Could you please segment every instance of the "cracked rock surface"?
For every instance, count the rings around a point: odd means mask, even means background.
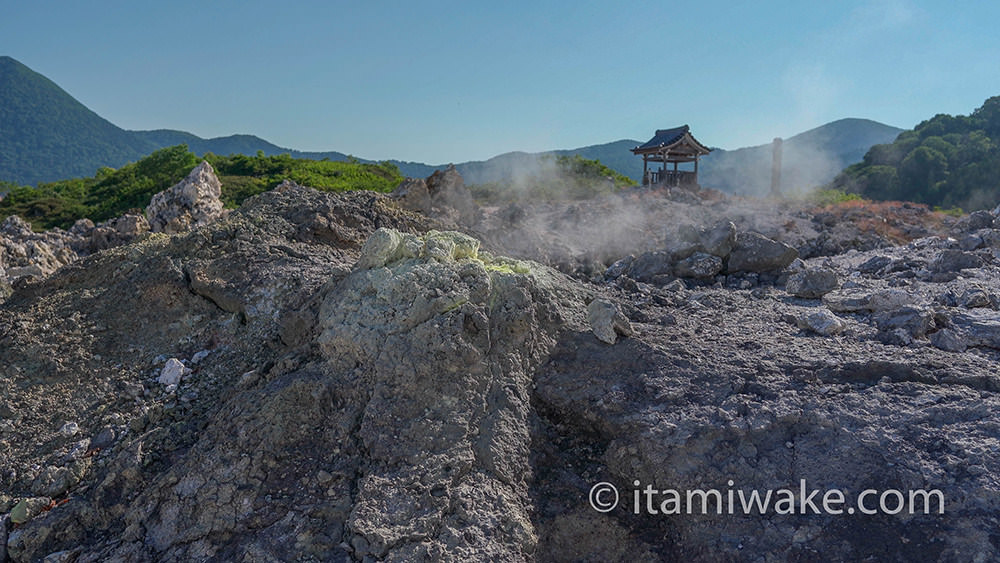
[[[693,216],[701,225],[629,248],[627,224],[594,254],[579,253],[564,233],[536,246],[530,229],[518,240],[491,215],[466,230],[400,208],[389,197],[367,192],[328,194],[289,184],[258,196],[217,222],[175,236],[153,233],[71,262],[49,276],[17,283],[0,310],[0,555],[15,561],[578,561],[818,561],[822,560],[987,561],[999,559],[1000,393],[1000,238],[982,216],[960,223],[961,232],[920,236],[902,244],[863,240],[847,249],[826,235],[851,229],[802,212],[802,228],[765,228],[733,215],[730,204],[640,201],[633,206]],[[803,478],[811,489],[843,489],[850,498],[865,489],[939,489],[946,502],[944,514],[634,514],[634,482],[660,489],[796,489]],[[595,211],[634,203],[601,201],[560,208],[541,205],[544,217],[578,215],[580,235]],[[603,481],[619,487],[622,503],[605,514],[587,503],[591,486]],[[743,252],[742,263],[766,263],[767,271],[734,271],[732,253]]]

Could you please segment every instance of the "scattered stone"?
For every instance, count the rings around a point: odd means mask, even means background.
[[[841,333],[845,330],[847,326],[845,322],[828,310],[823,309],[801,316],[797,320],[797,325],[802,329],[811,331],[823,336],[833,336]]]
[[[635,260],[635,255],[630,255],[615,262],[605,270],[605,279],[610,280],[614,280],[628,272],[632,264]]]
[[[786,283],[786,291],[789,293],[798,297],[809,298],[819,298],[828,293],[838,288],[839,284],[839,280],[835,271],[825,268],[816,268],[799,272],[791,275]]]
[[[661,276],[671,275],[673,271],[673,255],[667,251],[653,251],[640,254],[632,263],[629,269],[629,277],[639,281],[650,283],[654,281]]]
[[[964,352],[967,348],[967,344],[964,338],[954,329],[944,328],[928,335],[931,344],[936,347],[943,350],[953,352]]]
[[[728,257],[732,251],[736,243],[737,230],[735,224],[729,220],[718,224],[712,228],[700,234],[699,239],[700,244],[706,253],[722,258]]]
[[[77,434],[80,430],[79,425],[75,422],[67,422],[63,424],[59,431],[60,434],[66,437],[71,437]]]
[[[700,252],[696,252],[690,256],[676,263],[674,267],[674,274],[680,277],[703,279],[712,278],[723,270],[723,259],[716,255]]]
[[[908,305],[894,310],[880,312],[874,316],[874,320],[880,332],[893,332],[901,328],[912,338],[922,338],[934,325],[934,313],[929,309]]]
[[[931,271],[937,273],[949,273],[958,272],[964,269],[975,268],[980,268],[983,264],[982,259],[976,254],[960,250],[946,249],[941,252],[930,264]]]
[[[956,328],[960,330],[967,347],[983,346],[1000,350],[1000,313],[990,310],[986,310],[979,308],[958,313],[950,317]]]
[[[886,331],[880,331],[877,335],[877,339],[884,344],[898,346],[911,346],[915,341],[912,335],[905,328],[897,328]]]
[[[992,307],[993,305],[990,295],[983,289],[979,287],[970,287],[958,299],[957,301],[960,306],[967,309],[988,307]]]
[[[851,312],[870,311],[874,312],[890,310],[913,304],[915,298],[904,290],[892,288],[874,291],[857,288],[853,289],[843,289],[830,292],[823,296],[823,302],[831,311],[840,312]]]
[[[175,358],[170,358],[162,369],[158,378],[158,383],[167,386],[178,385],[185,374],[191,372],[181,361]]]
[[[608,344],[615,344],[619,335],[627,337],[632,335],[633,331],[630,322],[614,303],[603,299],[596,299],[588,305],[588,320],[593,332],[598,339]]]
[[[50,499],[45,497],[31,497],[23,499],[12,508],[9,515],[11,524],[24,524],[42,513],[46,507],[50,504]]]
[[[790,264],[798,255],[797,251],[792,247],[782,242],[775,241],[755,232],[744,232],[737,235],[735,243],[735,247],[729,257],[728,268],[729,273],[742,272],[767,272],[781,270]]]
[[[683,292],[688,289],[686,284],[681,280],[677,279],[670,282],[666,284],[662,287],[663,290],[669,292]]]
[[[870,258],[858,266],[858,271],[864,274],[870,275],[881,271],[889,266],[893,261],[891,257],[879,255]]]
[[[198,352],[193,355],[190,361],[191,365],[197,365],[208,356],[210,355],[212,351],[205,349],[207,350],[202,350]]]
[[[979,248],[984,245],[984,241],[982,237],[975,233],[971,233],[963,237],[959,240],[959,246],[962,250],[971,251]]]
[[[85,458],[61,467],[49,466],[42,470],[32,483],[31,488],[32,493],[44,497],[58,497],[79,483],[90,463],[89,459]]]
[[[959,227],[966,231],[975,231],[981,229],[990,228],[993,226],[994,216],[990,211],[984,210],[979,210],[969,214],[961,223]]]
[[[91,440],[91,447],[105,449],[109,447],[114,443],[116,436],[116,432],[112,426],[103,426]]]

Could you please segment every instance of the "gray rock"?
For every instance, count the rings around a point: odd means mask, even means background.
[[[8,555],[7,548],[9,528],[10,523],[8,514],[0,515],[0,562],[5,563],[8,561]]]
[[[91,462],[90,458],[83,458],[63,467],[49,466],[40,472],[31,485],[31,490],[33,494],[43,497],[57,497],[62,495],[80,482]]]
[[[904,290],[891,288],[874,291],[860,288],[853,289],[843,289],[830,292],[823,296],[823,302],[831,311],[840,312],[857,312],[870,311],[874,312],[892,310],[914,303],[915,298]]]
[[[703,279],[712,278],[723,270],[723,261],[719,256],[700,252],[696,252],[689,257],[679,261],[674,266],[674,274],[680,277]]]
[[[449,165],[445,170],[437,170],[425,179],[406,178],[390,196],[403,207],[429,215],[451,219],[460,224],[473,225],[480,219],[481,213],[461,175],[453,165]]]
[[[151,231],[171,234],[184,232],[210,224],[224,215],[221,197],[221,184],[212,167],[207,161],[203,161],[189,173],[187,177],[176,185],[154,195],[146,209],[146,215]]]
[[[959,241],[959,247],[965,251],[971,251],[982,247],[985,243],[984,239],[976,233],[971,233],[962,237]]]
[[[103,426],[91,440],[91,446],[95,448],[105,449],[111,446],[114,442],[117,434],[114,428],[110,426]]]
[[[874,316],[875,323],[879,330],[884,333],[902,329],[912,338],[922,338],[934,325],[934,313],[929,309],[907,305],[894,310],[882,311]]]
[[[670,252],[664,251],[652,251],[640,254],[633,262],[629,270],[629,277],[639,281],[647,282],[653,282],[659,276],[670,275],[673,271],[673,256]]]
[[[798,255],[797,251],[792,247],[782,242],[772,240],[758,233],[750,232],[744,232],[737,235],[734,249],[729,257],[728,266],[728,273],[745,272],[765,272],[781,270],[790,264]]]
[[[630,255],[615,262],[605,270],[605,279],[610,280],[614,280],[618,278],[629,271],[630,268],[635,259],[635,255]]]
[[[9,280],[13,280],[21,278],[40,278],[44,277],[46,272],[38,264],[31,264],[23,267],[14,267],[7,269],[5,273]]]
[[[986,246],[992,248],[1000,248],[1000,230],[996,228],[992,229],[980,230],[976,235],[982,240],[982,246]]]
[[[94,222],[87,218],[83,218],[75,221],[68,233],[82,237],[88,237],[95,227]]]
[[[798,297],[809,298],[819,298],[839,287],[839,280],[835,271],[825,268],[813,268],[790,275],[786,283],[786,291],[789,293]]]
[[[70,421],[62,425],[59,430],[60,434],[66,437],[71,437],[77,434],[80,430],[79,425],[75,422]]]
[[[970,287],[964,291],[962,295],[958,298],[957,302],[961,307],[969,309],[975,308],[992,307],[993,305],[990,294],[980,287]]]
[[[701,246],[706,253],[722,258],[727,258],[732,251],[736,243],[736,236],[737,232],[735,224],[729,220],[718,224],[712,228],[700,234],[699,241]]]
[[[596,299],[588,305],[588,321],[595,336],[600,340],[608,344],[615,344],[619,336],[631,336],[633,332],[630,321],[620,310],[616,304],[603,299]]]
[[[957,329],[961,331],[967,347],[983,346],[1000,350],[1000,313],[990,310],[974,309],[953,315],[951,319]]]
[[[874,274],[886,268],[893,262],[891,257],[879,255],[870,258],[864,262],[858,267],[858,271],[864,274]]]
[[[991,211],[984,210],[980,210],[971,213],[964,221],[964,227],[966,231],[975,231],[981,229],[993,227],[994,215],[989,212]]]
[[[797,319],[797,324],[799,328],[813,332],[823,336],[831,336],[839,334],[845,330],[847,326],[845,322],[828,310],[824,309],[819,310],[805,314]]]
[[[967,348],[967,344],[964,338],[955,330],[947,328],[943,328],[929,335],[929,339],[932,345],[940,349],[952,352],[964,352]]]
[[[983,266],[982,258],[975,254],[959,250],[947,249],[942,251],[930,264],[930,268],[933,272],[940,273],[946,273],[957,272],[964,269],[978,268]]]

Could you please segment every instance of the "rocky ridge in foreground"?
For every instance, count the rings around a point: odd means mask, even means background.
[[[686,560],[992,560],[1000,556],[996,539],[1000,457],[997,360],[1000,353],[1000,238],[991,217],[968,218],[948,236],[926,236],[900,246],[883,241],[834,251],[845,239],[803,213],[796,227],[751,225],[732,205],[654,199],[528,208],[520,215],[488,215],[461,233],[450,210],[436,219],[399,209],[393,198],[365,192],[332,195],[286,184],[201,228],[176,235],[154,233],[70,263],[48,277],[20,282],[0,309],[0,512],[10,560],[143,561]],[[634,482],[662,489],[796,489],[803,478],[814,489],[939,489],[946,500],[945,514],[634,514]],[[650,213],[587,253],[587,220],[546,240],[541,217],[608,216],[608,210],[643,207]],[[623,502],[606,514],[592,509],[587,494],[598,481],[618,486]],[[697,221],[690,229],[637,238],[675,214]],[[519,239],[498,225],[522,224]]]

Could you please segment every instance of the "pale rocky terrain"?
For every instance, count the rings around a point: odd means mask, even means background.
[[[170,214],[152,213],[146,225],[173,225],[171,234],[139,228],[100,250],[65,233],[29,233],[14,219],[3,224],[1,264],[11,282],[0,316],[0,561],[990,561],[1000,559],[1000,373],[1000,225],[988,211],[953,220],[914,206],[840,211],[804,205],[636,190],[591,201],[477,208],[453,170],[407,184],[390,197],[370,192],[328,194],[287,183],[227,214],[209,200],[196,205],[176,199],[185,193],[211,198],[211,176],[201,169],[197,187],[174,189]],[[652,515],[632,513],[633,482],[674,489],[797,487],[803,478],[815,489],[940,489],[946,499],[945,514]],[[589,489],[602,480],[618,486],[624,502],[602,514],[588,503]],[[164,221],[206,208],[217,216]]]

